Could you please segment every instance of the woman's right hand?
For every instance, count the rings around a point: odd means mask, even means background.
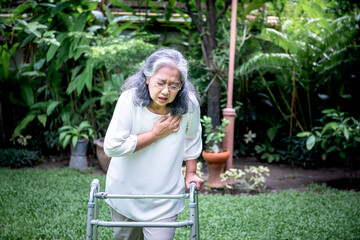
[[[169,115],[171,116],[166,116],[162,117],[157,121],[156,122],[152,130],[153,134],[159,139],[167,136],[171,134],[172,133],[177,132],[180,128],[180,122],[182,118],[182,116],[180,115]]]

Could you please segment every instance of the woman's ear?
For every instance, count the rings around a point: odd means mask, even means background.
[[[146,84],[149,85],[149,78],[146,78]]]

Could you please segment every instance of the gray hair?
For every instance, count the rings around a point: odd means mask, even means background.
[[[180,52],[174,49],[160,49],[155,52],[148,57],[139,69],[138,72],[126,79],[126,80],[121,89],[123,91],[135,88],[136,89],[135,93],[133,97],[133,102],[135,106],[142,106],[144,107],[150,104],[152,100],[149,93],[148,86],[146,83],[146,79],[152,77],[160,67],[167,66],[171,66],[177,68],[181,75],[182,88],[177,94],[173,102],[169,104],[171,114],[186,114],[189,110],[190,94],[194,94],[194,95],[200,105],[200,98],[192,83],[188,79],[188,64],[186,60]]]

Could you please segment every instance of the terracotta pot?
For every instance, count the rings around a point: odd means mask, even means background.
[[[225,183],[221,181],[220,174],[222,174],[224,171],[225,164],[230,154],[230,150],[221,150],[221,152],[217,153],[212,153],[207,150],[202,151],[202,155],[204,159],[207,163],[209,172],[209,176],[208,181],[204,184],[208,186],[216,188],[217,187],[221,187],[225,186]]]
[[[104,138],[99,138],[101,139],[96,139],[92,142],[95,144],[96,148],[96,154],[99,161],[100,165],[103,170],[103,171],[107,172],[109,164],[110,164],[111,158],[112,157],[107,156],[104,151],[103,147],[104,143]]]

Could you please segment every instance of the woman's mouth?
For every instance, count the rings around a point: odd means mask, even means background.
[[[158,97],[159,101],[161,102],[165,102],[169,99],[166,97]]]

